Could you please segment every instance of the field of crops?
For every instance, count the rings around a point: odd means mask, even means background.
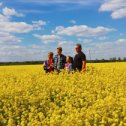
[[[106,63],[102,64],[88,64],[86,73],[80,73],[68,74],[64,71],[59,74],[55,73],[51,74],[45,74],[43,70],[41,65],[17,66],[1,66],[0,69],[0,126],[126,126],[126,63]]]

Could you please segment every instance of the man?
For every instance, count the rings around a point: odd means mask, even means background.
[[[57,50],[57,55],[55,55],[54,60],[54,69],[58,71],[61,71],[59,70],[64,69],[66,61],[66,56],[62,54],[62,47],[58,47]]]
[[[78,70],[84,72],[86,69],[86,57],[84,53],[82,52],[82,48],[81,44],[76,44],[76,47],[75,48],[77,53],[74,58],[74,64],[73,62],[74,70]]]

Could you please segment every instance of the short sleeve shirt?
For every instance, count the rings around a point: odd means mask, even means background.
[[[86,61],[86,55],[82,52],[80,53],[75,55],[74,60],[74,65],[73,63],[74,70],[78,69],[80,71],[82,68],[82,61]]]

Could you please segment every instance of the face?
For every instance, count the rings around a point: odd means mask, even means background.
[[[57,49],[57,54],[60,55],[61,55],[62,51],[59,49]]]
[[[53,57],[53,56],[48,54],[48,59],[52,59]]]
[[[66,59],[67,64],[68,63],[70,63],[70,58],[68,56]]]
[[[78,46],[75,47],[77,53],[81,52],[81,48]]]

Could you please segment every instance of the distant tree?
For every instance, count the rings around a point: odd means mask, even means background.
[[[125,58],[124,56],[123,61],[126,61],[126,57]]]
[[[121,60],[121,58],[119,56],[118,59],[119,63]]]
[[[102,62],[106,62],[105,61],[104,57],[103,59],[101,59]]]

